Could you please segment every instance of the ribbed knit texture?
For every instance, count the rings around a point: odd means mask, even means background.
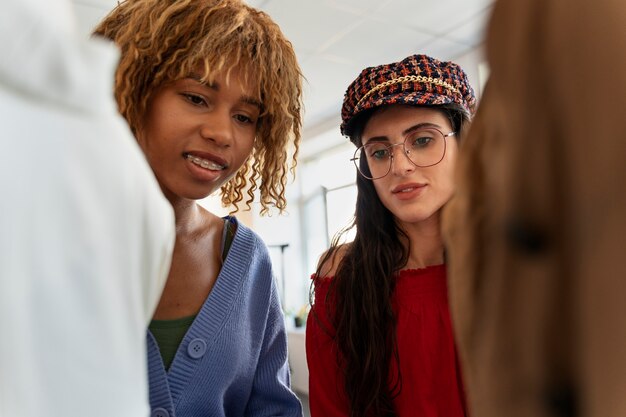
[[[401,270],[398,275],[392,300],[395,319],[395,330],[400,369],[393,360],[390,364],[389,382],[398,381],[399,370],[401,375],[401,389],[393,399],[394,414],[399,417],[466,417],[464,391],[455,348],[448,304],[446,265],[435,265],[422,269]],[[345,389],[344,371],[337,361],[337,346],[327,307],[334,308],[332,295],[327,299],[331,279],[322,278],[315,282],[315,302],[308,317],[306,338],[307,358],[309,369],[309,395],[311,415],[315,417],[348,417],[350,408]]]
[[[257,235],[239,222],[233,243],[214,287],[180,345],[168,373],[164,368],[160,353],[152,335],[148,333],[148,360],[150,387],[150,404],[152,409],[163,408],[173,416],[181,417],[222,416],[303,416],[300,402],[290,388],[286,338],[284,323],[267,248]],[[200,338],[206,345],[206,354],[195,360],[188,352],[189,344]]]

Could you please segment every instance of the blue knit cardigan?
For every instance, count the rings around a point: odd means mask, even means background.
[[[180,345],[167,373],[153,335],[148,330],[148,364],[152,417],[173,417],[302,416],[301,404],[290,388],[290,384],[285,327],[267,248],[258,236],[248,228],[238,222],[236,233],[224,264],[213,288]]]

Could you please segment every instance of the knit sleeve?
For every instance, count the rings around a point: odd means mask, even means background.
[[[326,305],[329,301],[327,297],[330,278],[324,278],[316,280],[315,291],[315,301],[308,316],[306,330],[306,353],[309,372],[309,398],[311,417],[344,417],[349,415],[348,403],[345,394],[342,372],[337,362],[337,346],[334,340],[334,333]]]
[[[298,398],[290,389],[290,377],[288,364],[286,330],[276,287],[272,281],[269,308],[262,347],[254,379],[252,391],[246,409],[245,415],[251,417],[271,416],[302,417],[302,407]]]

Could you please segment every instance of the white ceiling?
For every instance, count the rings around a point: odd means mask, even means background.
[[[454,59],[478,47],[482,42],[484,29],[493,0],[247,0],[249,4],[267,12],[281,27],[294,46],[307,81],[305,87],[305,130],[311,131],[322,125],[338,120],[343,95],[347,86],[364,67],[400,60],[413,53],[425,53],[444,60]],[[111,9],[117,4],[117,0],[72,0],[78,16],[80,30],[86,34]]]

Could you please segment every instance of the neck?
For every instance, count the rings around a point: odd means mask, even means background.
[[[405,269],[416,269],[444,263],[444,248],[440,225],[440,219],[439,212],[427,219],[419,223],[403,224],[400,225],[408,237],[408,242],[410,245],[409,257]]]
[[[203,229],[206,223],[206,218],[209,213],[194,200],[186,200],[178,199],[173,202],[170,198],[170,202],[174,210],[176,229],[176,236],[181,237],[194,234]]]

